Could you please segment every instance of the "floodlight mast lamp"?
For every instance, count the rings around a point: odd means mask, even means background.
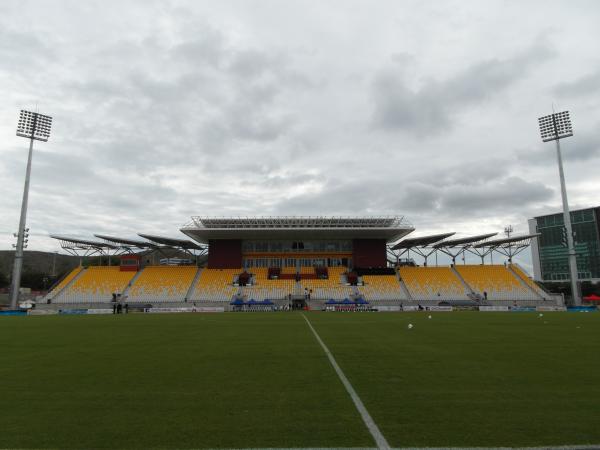
[[[578,278],[576,255],[574,244],[571,220],[568,202],[560,145],[560,139],[573,136],[571,121],[568,110],[538,118],[541,137],[543,142],[556,141],[557,157],[561,187],[561,192],[563,207],[563,214],[566,233],[570,274],[573,304],[576,306],[582,305],[577,282]]]
[[[32,160],[33,146],[34,140],[46,142],[49,138],[52,121],[52,117],[28,111],[21,110],[16,135],[19,136],[29,138],[30,142],[21,210],[15,255],[12,277],[11,290],[11,308],[16,310],[19,295],[23,257],[23,253],[24,245],[28,236],[28,229],[26,229],[26,219]]]

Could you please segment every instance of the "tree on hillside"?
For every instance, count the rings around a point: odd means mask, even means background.
[[[49,277],[47,274],[39,272],[25,272],[22,276],[21,282],[21,286],[27,288],[34,290],[44,290],[49,288]]]
[[[4,273],[0,272],[0,288],[4,288],[9,286],[10,284],[10,280],[8,276]]]

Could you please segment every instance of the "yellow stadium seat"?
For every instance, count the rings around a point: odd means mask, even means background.
[[[202,269],[191,296],[191,301],[230,301],[234,295],[238,293],[238,287],[233,286],[234,278],[242,272],[242,268],[232,269],[206,269]]]
[[[534,281],[516,264],[511,264],[509,267],[516,273],[518,277],[519,277],[541,297],[545,300],[548,296],[548,294]]]
[[[197,272],[198,268],[194,266],[146,266],[133,284],[131,288],[128,292],[128,301],[136,302],[159,301],[184,301],[186,295]]]
[[[281,300],[287,298],[289,294],[295,294],[296,282],[294,279],[268,279],[268,268],[254,268],[248,271],[253,275],[254,285],[242,287],[242,294],[248,299],[254,299],[260,301],[265,299],[274,300]],[[294,267],[294,272],[288,272],[291,273],[296,273]]]
[[[486,291],[488,300],[539,300],[539,297],[534,294],[531,290],[521,284],[514,274],[510,272],[507,267],[498,265],[457,265],[456,269],[461,276],[469,286],[473,289],[476,294],[483,295]]]
[[[59,296],[59,301],[63,303],[68,303],[85,302],[89,303],[98,302],[108,302],[112,301],[112,293],[122,293],[136,273],[129,271],[120,271],[120,267],[96,266],[90,266]]]
[[[369,301],[384,300],[409,300],[402,289],[399,281],[395,275],[363,275],[362,278],[364,285],[358,287],[359,292]]]
[[[327,299],[342,300],[349,297],[353,294],[353,290],[351,286],[346,286],[341,283],[341,275],[348,270],[344,267],[332,267],[328,269],[328,279],[301,279],[301,292],[303,293],[305,289],[312,290],[311,299],[318,300],[329,300]]]
[[[450,267],[421,267],[401,266],[399,270],[400,277],[414,300],[468,300],[465,287],[457,277]]]
[[[48,294],[47,297],[52,299],[59,294],[83,269],[81,266],[75,268],[64,277]]]

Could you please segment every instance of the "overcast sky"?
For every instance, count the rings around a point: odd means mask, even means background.
[[[1,1],[0,5],[0,144],[1,159],[0,248],[10,249],[18,223],[27,153],[27,140],[14,136],[19,109],[35,109],[54,118],[51,140],[35,145],[28,223],[32,233],[29,249],[58,250],[49,233],[88,237],[97,232],[132,237],[139,231],[179,237],[179,228],[193,215],[404,215],[416,228],[415,236],[442,231],[456,231],[460,236],[501,230],[511,223],[517,232],[527,232],[527,218],[561,209],[554,145],[540,142],[536,118],[556,110],[571,110],[575,136],[562,142],[571,207],[599,205],[600,116],[600,1],[585,1],[302,1]]]

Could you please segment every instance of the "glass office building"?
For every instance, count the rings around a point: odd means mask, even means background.
[[[529,220],[529,228],[532,233],[536,232],[541,234],[538,240],[532,240],[532,258],[534,273],[534,277],[537,281],[552,282],[569,281],[569,269],[563,213],[549,215],[537,217]],[[596,281],[600,279],[600,207],[571,211],[571,215],[577,260],[578,277],[580,281]]]

